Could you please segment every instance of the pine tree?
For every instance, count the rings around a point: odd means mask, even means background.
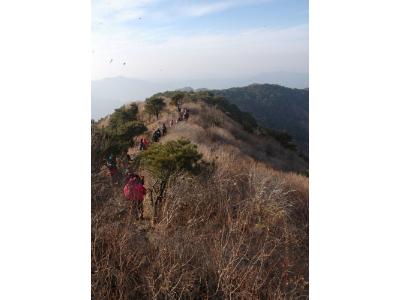
[[[145,112],[149,114],[149,115],[153,115],[156,116],[157,120],[159,117],[159,115],[162,110],[166,105],[163,99],[164,98],[155,97],[154,98],[150,98],[146,99],[145,110]]]
[[[179,112],[181,110],[181,106],[183,102],[184,96],[184,94],[180,92],[176,93],[171,99],[171,104],[175,105],[177,108]]]
[[[156,195],[151,201],[156,209],[161,202],[165,194],[167,185],[170,179],[185,172],[194,172],[198,167],[199,160],[201,159],[201,155],[197,150],[197,146],[191,143],[187,140],[179,139],[181,140],[169,141],[163,144],[158,144],[156,143],[151,145],[148,150],[140,153],[138,157],[139,164],[151,174],[158,184],[158,185],[154,191]]]

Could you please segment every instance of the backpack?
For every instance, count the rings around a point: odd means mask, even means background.
[[[137,195],[136,186],[137,185],[134,178],[132,178],[125,184],[124,189],[124,195],[126,199],[132,201],[137,199]]]
[[[136,198],[135,200],[139,201],[143,201],[144,199],[145,193],[146,195],[146,190],[142,184],[136,184],[135,189]]]

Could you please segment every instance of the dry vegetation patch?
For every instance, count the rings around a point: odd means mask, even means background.
[[[169,180],[156,224],[149,221],[153,212],[149,197],[145,198],[145,220],[137,220],[129,213],[130,204],[123,199],[120,186],[110,186],[106,172],[102,171],[92,175],[92,299],[307,299],[308,293],[308,178],[294,173],[275,170],[299,169],[303,167],[302,162],[271,140],[262,140],[240,128],[238,124],[216,109],[200,103],[184,103],[191,113],[189,120],[168,128],[168,135],[162,138],[161,144],[184,137],[196,144],[204,162],[201,172],[194,174],[184,173]],[[152,129],[173,117],[175,110],[168,105],[157,120],[147,120],[146,127]],[[152,186],[154,179],[144,172],[146,179],[146,187]],[[146,120],[142,107],[139,103],[139,119]]]

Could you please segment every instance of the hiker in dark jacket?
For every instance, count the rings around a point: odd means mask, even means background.
[[[154,142],[158,142],[161,136],[161,132],[159,128],[154,132],[153,137],[152,137]]]
[[[152,141],[154,142],[158,142],[158,138],[157,131],[155,131],[152,136]]]
[[[163,123],[162,128],[162,135],[165,136],[167,132],[167,128],[165,124],[166,123]]]
[[[144,140],[142,137],[140,140],[139,146],[139,150],[145,150],[145,147]]]
[[[106,165],[109,171],[109,173],[111,181],[112,184],[117,183],[118,179],[118,171],[116,159],[114,155],[112,153],[106,160]]]
[[[187,109],[185,109],[184,114],[185,115],[183,115],[185,120],[187,121],[189,117],[189,110]]]

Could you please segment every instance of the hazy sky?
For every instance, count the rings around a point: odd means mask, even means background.
[[[123,76],[144,79],[175,78],[209,78],[245,76],[265,72],[283,71],[296,72],[308,72],[308,1],[302,0],[215,0],[211,1],[171,0],[92,0],[92,79],[100,79],[106,77]]]

